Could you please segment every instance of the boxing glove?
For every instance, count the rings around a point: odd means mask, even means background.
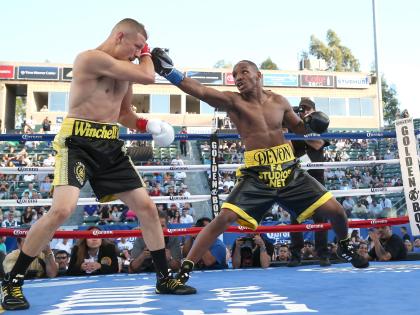
[[[184,74],[178,70],[174,68],[173,62],[167,53],[163,49],[159,48],[154,48],[151,53],[154,66],[156,72],[163,77],[173,84],[178,86],[184,78]]]
[[[316,111],[306,115],[303,119],[305,128],[308,134],[309,133],[316,133],[320,134],[325,132],[328,128],[330,121],[328,116],[324,113],[320,111]]]
[[[136,123],[137,128],[141,131],[151,133],[156,145],[163,147],[169,146],[174,140],[175,136],[174,130],[172,126],[166,122],[160,120],[154,119],[148,120],[141,118],[139,118]]]

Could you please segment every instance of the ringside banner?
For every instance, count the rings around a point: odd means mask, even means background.
[[[414,132],[413,118],[406,118],[395,121],[395,124],[399,155],[400,155],[401,172],[407,209],[411,229],[413,236],[420,235],[420,201],[419,197],[420,185],[420,175],[417,150],[417,141]]]
[[[14,77],[14,66],[12,65],[0,65],[0,79],[13,79]]]
[[[17,72],[18,76],[17,79],[36,80],[58,80],[59,78],[59,68],[57,67],[32,66],[31,66],[19,66]]]
[[[187,71],[186,73],[186,77],[192,78],[198,81],[203,84],[214,85],[223,85],[223,77],[221,72],[212,72],[192,71]]]

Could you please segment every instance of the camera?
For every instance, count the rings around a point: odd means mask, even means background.
[[[301,113],[300,112],[300,107],[298,106],[293,106],[293,111],[297,114]]]
[[[241,240],[243,241],[241,245],[241,248],[245,248],[247,247],[252,249],[254,246],[254,241],[253,237],[242,237]]]

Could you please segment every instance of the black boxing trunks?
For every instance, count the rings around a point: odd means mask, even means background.
[[[131,190],[145,186],[143,181],[136,170],[134,165],[126,152],[124,141],[119,140],[119,129],[118,125],[71,118],[66,118],[63,122],[60,131],[56,136],[53,143],[53,148],[56,152],[54,177],[53,186],[68,185],[82,188],[88,179],[98,199],[102,202],[111,201],[118,198],[113,194]]]
[[[266,149],[259,149],[245,152],[245,167],[237,171],[239,178],[233,189],[222,206],[233,211],[239,216],[238,223],[244,226],[256,229],[266,212],[277,202],[282,208],[286,210],[300,222],[312,216],[315,210],[334,196],[322,185],[304,170],[300,168],[294,156],[292,147],[288,143]]]

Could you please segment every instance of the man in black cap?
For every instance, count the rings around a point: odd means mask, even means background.
[[[292,141],[296,156],[300,157],[306,154],[310,158],[311,162],[324,162],[324,147],[329,146],[329,142],[321,139],[319,140],[296,140]],[[291,255],[288,265],[290,267],[295,267],[301,264],[301,253],[304,246],[304,238],[302,232],[290,232],[291,242],[289,247]],[[330,266],[328,246],[328,231],[317,231],[315,234],[315,249],[320,261],[320,266],[325,267]],[[297,109],[297,114],[302,118],[311,113],[316,111],[315,103],[310,98],[302,98]],[[324,173],[324,169],[314,169],[307,172],[320,183],[325,186]],[[312,216],[315,223],[327,223],[326,219],[316,215]],[[295,218],[291,219],[291,224],[298,224]]]

